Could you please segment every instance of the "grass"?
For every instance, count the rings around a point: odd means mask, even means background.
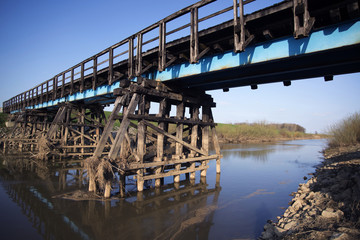
[[[287,139],[306,138],[310,135],[300,131],[291,131],[285,128],[280,128],[281,124],[269,124],[262,122],[254,123],[250,124],[246,123],[238,124],[218,124],[216,128],[218,136],[221,138],[232,139],[237,139],[241,141],[251,140],[258,141],[264,140],[267,141],[279,139]]]
[[[329,133],[332,137],[329,141],[328,146],[329,144],[329,148],[333,148],[345,146],[350,146],[360,144],[360,112],[351,115],[338,123],[331,126],[329,132]]]

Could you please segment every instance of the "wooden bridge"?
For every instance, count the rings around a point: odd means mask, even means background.
[[[87,157],[86,163],[89,180],[89,191],[95,191],[99,187],[103,189],[106,197],[110,196],[111,182],[116,171],[120,177],[120,193],[124,196],[125,176],[136,175],[138,191],[143,191],[144,181],[155,179],[155,187],[160,187],[165,177],[173,176],[175,183],[180,181],[180,175],[184,174],[191,179],[195,179],[195,173],[199,170],[201,176],[205,178],[209,160],[217,159],[216,173],[220,173],[220,149],[217,139],[211,108],[215,107],[213,99],[204,91],[214,89],[222,89],[226,92],[230,87],[248,86],[255,90],[258,84],[281,82],[288,87],[292,80],[323,76],[327,80],[332,80],[333,75],[358,72],[360,64],[360,17],[358,0],[287,0],[252,13],[244,15],[244,5],[256,0],[220,0],[229,2],[229,7],[200,18],[199,13],[204,6],[210,4],[216,0],[203,0],[173,14],[51,78],[3,103],[4,112],[11,113],[12,130],[2,136],[1,145],[4,151],[34,152],[38,158],[44,159],[62,157]],[[201,30],[198,24],[231,11],[233,18]],[[169,23],[187,15],[189,20],[182,26],[168,30]],[[181,35],[173,41],[166,41],[169,36],[178,34],[187,29],[189,34]],[[110,104],[114,104],[112,113],[107,117],[103,109]],[[215,148],[215,154],[210,153],[210,144]]]

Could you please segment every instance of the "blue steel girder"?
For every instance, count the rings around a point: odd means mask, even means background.
[[[291,36],[254,45],[249,45],[244,52],[236,53],[231,51],[201,58],[198,62],[193,64],[187,63],[178,64],[167,67],[162,72],[158,71],[143,75],[143,77],[186,88],[196,88],[205,90],[222,89],[232,87],[247,86],[268,83],[302,79],[332,75],[360,72],[360,19],[328,27],[312,32],[307,38],[297,39]],[[56,107],[57,103],[79,101],[92,102],[96,101],[107,105],[115,100],[112,96],[113,90],[120,87],[119,80],[111,85],[106,85],[76,93],[40,104],[35,105],[34,108],[43,108]],[[131,81],[137,81],[135,76]]]
[[[360,21],[356,20],[325,28],[313,32],[306,38],[296,39],[291,36],[279,39],[268,41],[264,43],[248,46],[244,52],[235,53],[231,51],[215,55],[204,57],[194,64],[185,63],[171,66],[167,68],[162,72],[156,71],[146,75],[145,77],[156,80],[165,82],[187,88],[199,88],[205,90],[210,90],[234,87],[254,85],[266,83],[294,80],[332,75],[360,72]]]

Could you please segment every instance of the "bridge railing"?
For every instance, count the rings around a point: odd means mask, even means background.
[[[166,51],[167,45],[166,37],[190,27],[190,56],[188,59],[190,63],[196,63],[208,50],[199,51],[199,23],[233,10],[234,21],[231,23],[234,27],[234,51],[243,51],[246,44],[244,29],[244,16],[243,5],[247,4],[256,0],[233,0],[233,5],[203,17],[199,18],[198,10],[207,5],[217,0],[202,0],[171,15],[159,21],[131,36],[92,56],[72,67],[56,75],[52,78],[40,84],[29,90],[19,94],[3,103],[4,112],[11,112],[33,107],[39,104],[53,100],[63,98],[76,92],[81,92],[92,88],[94,91],[98,86],[106,84],[103,80],[98,79],[99,73],[106,71],[108,75],[106,83],[111,86],[117,80],[126,78],[131,79],[136,76],[139,76],[154,66],[153,62],[144,67],[142,59],[143,55],[152,52],[158,52],[158,58],[157,67],[159,71],[162,71],[176,60],[176,58],[169,58]],[[169,31],[167,31],[166,27],[168,23],[176,19],[190,13],[190,21],[186,24]],[[127,72],[123,73],[115,72],[113,68],[121,63],[127,65]],[[150,39],[144,41],[144,36],[149,33]],[[151,38],[151,35],[158,29],[158,34]],[[146,49],[146,45],[151,46]]]

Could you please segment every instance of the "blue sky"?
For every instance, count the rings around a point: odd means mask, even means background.
[[[101,1],[85,0],[0,0],[0,7],[0,103],[51,78],[58,73],[76,64],[178,10],[196,2],[195,0],[170,1],[160,0],[117,1],[105,0]],[[360,74],[334,76],[334,81],[324,82],[322,78],[306,80],[294,81],[290,87],[283,87],[282,83],[260,85],[258,90],[252,91],[250,87],[234,88],[226,93],[220,91],[210,91],[217,103],[217,108],[213,110],[216,121],[227,123],[263,121],[280,123],[284,122],[301,124],[308,132],[325,131],[328,127],[352,113],[359,111],[360,93]],[[212,12],[214,8],[224,8],[232,5],[232,0],[220,0],[200,11],[200,15]],[[245,11],[250,12],[280,1],[258,0],[246,6]]]

